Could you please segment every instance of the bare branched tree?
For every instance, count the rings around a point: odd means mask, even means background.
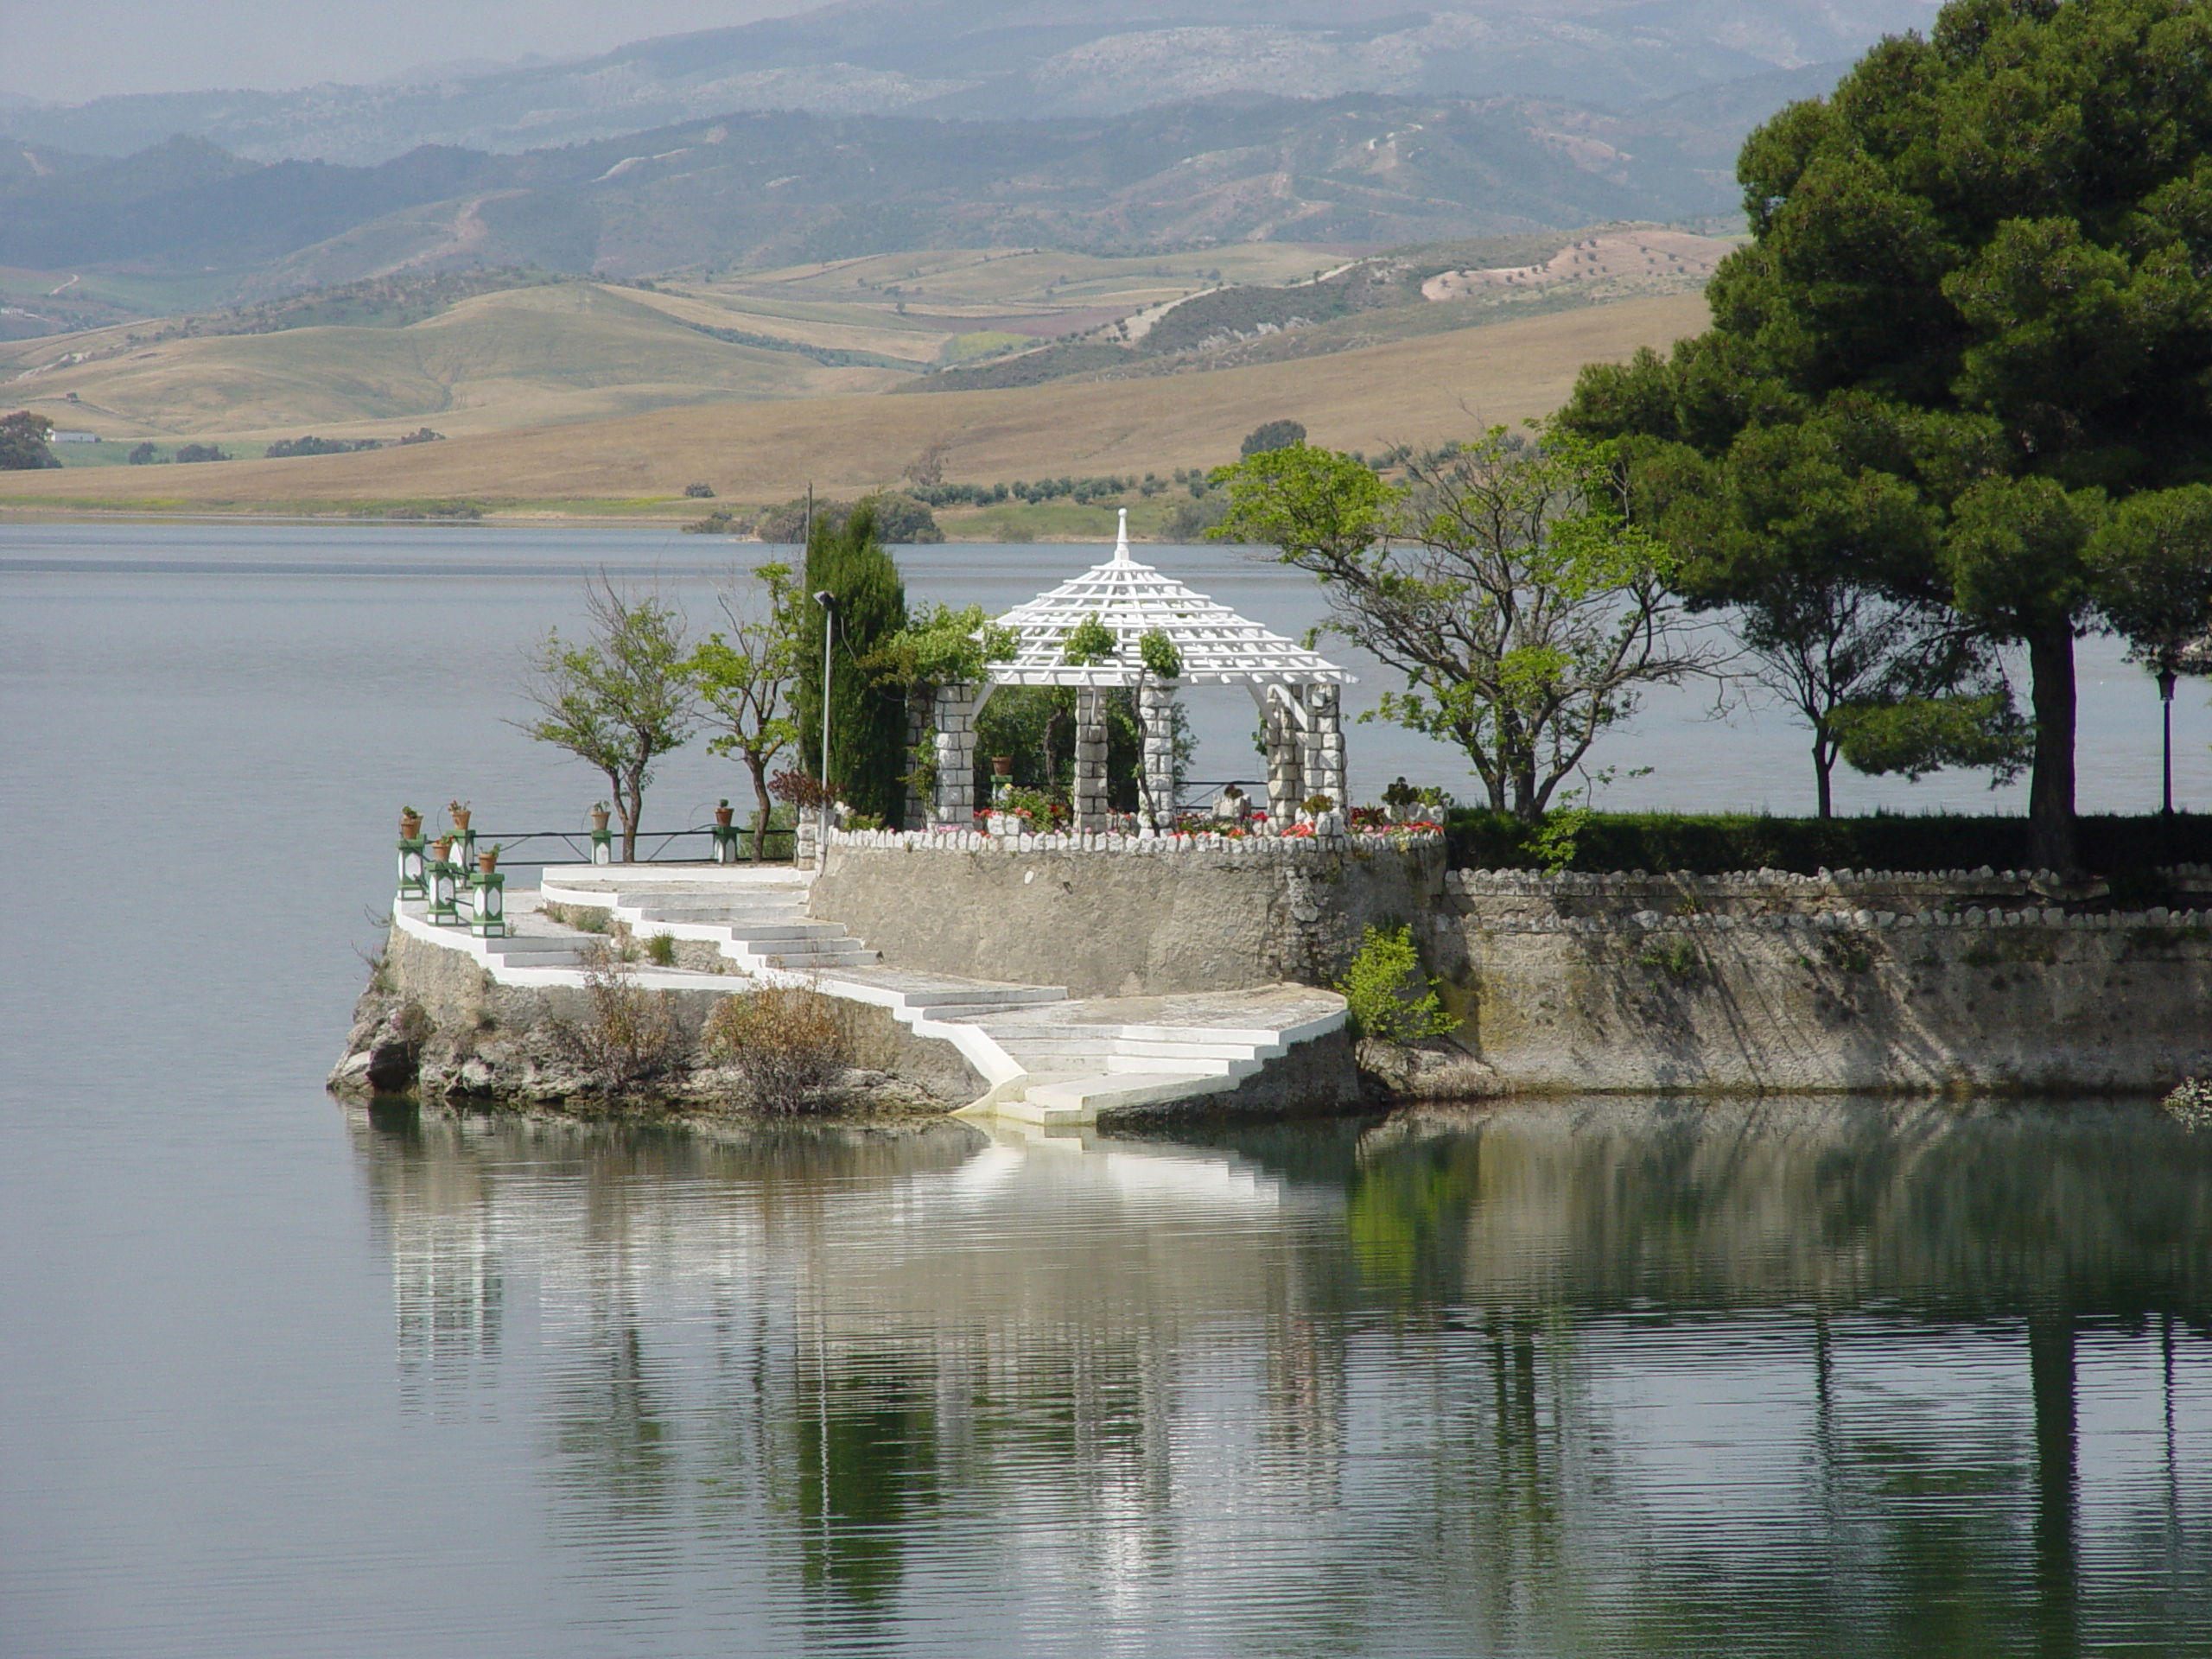
[[[1281,560],[1319,577],[1330,607],[1325,627],[1404,672],[1408,689],[1383,696],[1380,715],[1461,748],[1486,789],[1492,809],[1537,820],[1603,733],[1631,714],[1643,689],[1715,671],[1719,657],[1701,642],[1669,587],[1669,551],[1627,517],[1624,493],[1605,448],[1560,435],[1523,435],[1497,427],[1474,443],[1407,457],[1405,486],[1391,486],[1351,457],[1303,445],[1257,454],[1215,475],[1229,486],[1232,505],[1217,538],[1274,545]]]
[[[523,693],[539,712],[537,719],[514,722],[533,737],[573,753],[604,773],[622,830],[622,859],[634,861],[645,789],[651,782],[654,760],[687,741],[696,716],[683,614],[655,596],[634,597],[615,587],[603,572],[585,586],[589,631],[581,641],[570,642],[555,628],[531,652]]]

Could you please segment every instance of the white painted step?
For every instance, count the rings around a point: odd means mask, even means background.
[[[1004,1103],[1000,1109],[1006,1115],[1042,1123],[1092,1122],[1100,1111],[1171,1103],[1224,1090],[1231,1081],[1220,1076],[1192,1072],[1151,1071],[1057,1077],[1029,1085],[1023,1101]]]

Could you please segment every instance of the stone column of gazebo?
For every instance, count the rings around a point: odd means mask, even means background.
[[[1174,728],[1177,697],[1185,688],[1243,685],[1259,707],[1268,749],[1268,812],[1274,823],[1287,824],[1304,799],[1324,793],[1342,807],[1345,772],[1338,690],[1353,677],[1320,657],[1130,557],[1125,510],[1112,558],[997,619],[1017,641],[1011,658],[991,664],[985,684],[945,686],[937,692],[934,712],[935,786],[931,807],[934,826],[967,829],[974,809],[976,715],[1000,686],[1067,686],[1077,690],[1074,827],[1087,833],[1109,827],[1105,691],[1115,687],[1133,690],[1142,741],[1138,817],[1148,834],[1172,829],[1176,813]],[[1101,661],[1069,662],[1069,636],[1088,621],[1111,633],[1115,646]],[[1163,638],[1179,671],[1171,678],[1147,669],[1143,641],[1153,633]]]

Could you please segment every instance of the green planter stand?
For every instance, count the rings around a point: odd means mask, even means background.
[[[458,908],[461,876],[460,869],[454,862],[433,858],[427,863],[427,919],[435,925],[458,925],[463,921]]]
[[[427,895],[427,843],[424,838],[401,838],[397,842],[397,894],[402,899],[422,899]]]
[[[504,873],[479,871],[470,874],[471,915],[468,924],[470,932],[480,937],[493,938],[505,937],[508,931],[504,915]]]

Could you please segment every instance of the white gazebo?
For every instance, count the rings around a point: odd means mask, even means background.
[[[1262,712],[1268,747],[1269,813],[1281,823],[1309,794],[1327,794],[1342,806],[1344,769],[1338,690],[1353,677],[1328,661],[1130,556],[1125,509],[1111,558],[996,619],[1017,638],[1013,658],[990,664],[986,684],[944,686],[936,695],[936,822],[968,825],[974,799],[975,715],[999,686],[1066,686],[1078,689],[1074,807],[1077,830],[1103,830],[1107,816],[1107,739],[1102,692],[1108,688],[1134,687],[1143,738],[1141,817],[1152,830],[1172,826],[1174,810],[1173,737],[1174,699],[1182,686],[1245,686]],[[1069,636],[1085,622],[1096,622],[1114,637],[1114,650],[1103,662],[1079,665],[1065,660]],[[1180,661],[1180,675],[1166,681],[1146,671],[1139,642],[1156,630],[1172,644]]]

